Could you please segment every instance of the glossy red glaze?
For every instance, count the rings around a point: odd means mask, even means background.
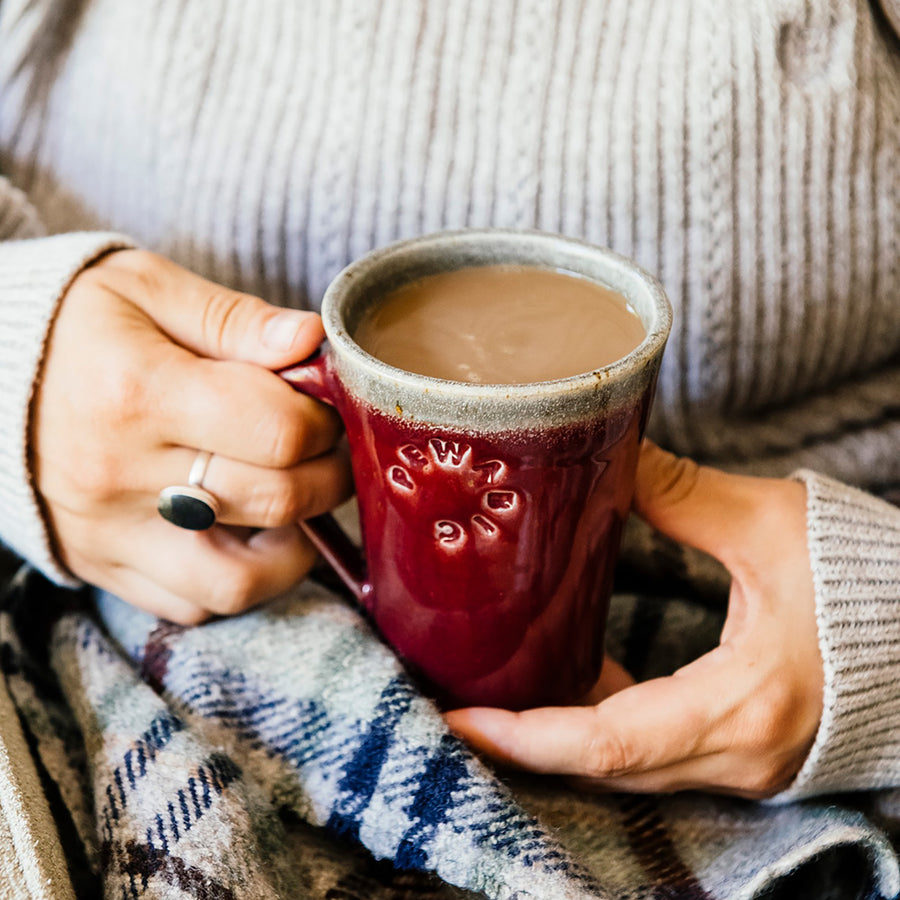
[[[323,297],[322,314],[329,345],[324,354],[280,374],[298,389],[335,404],[344,421],[351,446],[368,573],[328,518],[303,525],[392,645],[445,706],[477,704],[517,708],[578,702],[599,674],[613,569],[632,492],[639,442],[671,320],[671,308],[660,285],[634,263],[607,250],[559,236],[520,231],[465,229],[398,242],[363,256],[337,276]],[[394,287],[424,275],[501,262],[573,272],[622,293],[642,319],[647,337],[632,353],[607,368],[561,381],[503,387],[442,382],[399,371],[364,353],[350,337],[362,313]]]
[[[377,412],[345,396],[338,401],[351,446],[371,592],[364,601],[383,636],[427,683],[444,707],[476,704],[518,709],[575,702],[589,690],[599,674],[614,563],[630,501],[645,403],[615,416],[548,431],[479,435],[428,427]]]

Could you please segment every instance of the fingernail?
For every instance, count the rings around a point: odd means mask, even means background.
[[[295,311],[288,311],[277,314],[266,323],[263,334],[263,341],[269,348],[280,351],[287,351],[291,349],[298,334],[306,318],[305,314]]]

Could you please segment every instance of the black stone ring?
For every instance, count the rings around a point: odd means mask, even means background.
[[[175,485],[164,488],[159,494],[157,507],[161,516],[176,526],[190,530],[206,530],[214,525],[219,511],[219,501],[208,491],[202,485],[212,454],[207,451],[200,451],[193,464],[189,476],[187,485]]]

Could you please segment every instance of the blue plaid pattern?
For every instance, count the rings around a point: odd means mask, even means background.
[[[502,900],[644,900],[732,900],[761,897],[892,898],[899,894],[897,792],[855,799],[868,808],[809,803],[776,808],[695,794],[668,797],[592,796],[576,793],[554,780],[522,776],[499,778],[447,731],[437,711],[355,612],[311,582],[265,609],[189,630],[162,623],[104,595],[95,610],[77,606],[36,627],[21,617],[37,619],[33,578],[30,598],[0,614],[0,661],[42,767],[78,884],[84,897],[137,898],[311,898],[315,900],[451,900],[480,896]],[[613,634],[646,633],[648,621],[671,622],[677,605],[661,617],[636,596],[618,598]],[[60,594],[41,581],[39,590],[57,604]],[[35,661],[35,652],[46,653],[52,673]]]

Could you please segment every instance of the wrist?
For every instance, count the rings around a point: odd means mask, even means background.
[[[824,670],[824,701],[822,717],[813,745],[795,781],[775,800],[782,801],[834,791],[861,790],[900,785],[900,750],[894,738],[900,730],[900,666],[895,649],[900,641],[900,623],[896,614],[900,604],[900,511],[874,497],[809,471],[800,471],[793,476],[807,485],[808,541],[815,586],[818,635]]]
[[[131,245],[127,238],[112,233],[77,233],[34,239],[0,243],[0,314],[3,318],[4,351],[0,358],[0,377],[4,386],[0,399],[0,540],[59,584],[73,585],[77,583],[59,562],[52,549],[47,524],[36,489],[30,455],[31,407],[40,373],[48,335],[60,301],[76,275],[104,253]]]

